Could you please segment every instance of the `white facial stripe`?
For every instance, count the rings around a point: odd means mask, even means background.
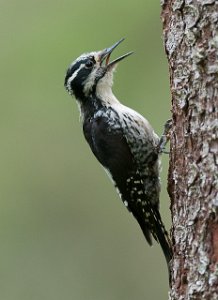
[[[115,69],[115,67],[114,66],[111,70],[107,71],[105,75],[99,80],[97,84],[96,91],[97,96],[99,96],[104,99],[105,94],[106,94],[106,98],[112,94],[111,88],[113,84],[113,73]],[[96,77],[102,74],[96,74],[100,71],[98,69],[94,69],[88,77],[85,82],[84,88],[83,90],[85,95],[87,96],[92,88],[94,86]]]
[[[85,82],[83,91],[86,96],[87,96],[94,85],[96,76],[96,70],[93,70],[88,77]]]
[[[73,73],[71,77],[70,76],[67,82],[67,86],[68,90],[71,90],[71,83],[76,77],[78,73],[85,65],[86,64],[81,64],[79,68]]]

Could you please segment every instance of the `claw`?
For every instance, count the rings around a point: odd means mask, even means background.
[[[162,154],[161,153],[169,154],[170,153],[169,151],[165,151],[165,147],[168,142],[170,138],[172,125],[172,119],[168,119],[170,120],[167,120],[164,126],[164,131],[160,139],[158,146],[157,145],[158,153]]]

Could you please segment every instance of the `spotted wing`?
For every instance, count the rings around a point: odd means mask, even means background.
[[[121,128],[111,131],[108,126],[108,118],[100,117],[93,120],[89,120],[89,122],[84,123],[84,134],[94,154],[99,161],[109,172],[117,188],[124,203],[133,214],[137,220],[149,244],[152,244],[150,233],[151,230],[156,239],[156,236],[154,231],[151,226],[154,222],[150,219],[152,216],[151,211],[151,206],[148,195],[146,198],[143,179],[141,178],[136,166],[133,155],[124,136]]]

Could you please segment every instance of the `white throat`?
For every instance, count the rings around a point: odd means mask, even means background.
[[[102,100],[106,105],[111,105],[115,103],[119,103],[119,102],[115,96],[112,91],[113,80],[113,76],[112,72],[107,73],[102,79],[100,79],[96,87],[96,96]]]

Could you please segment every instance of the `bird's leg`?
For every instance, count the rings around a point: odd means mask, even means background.
[[[161,136],[159,143],[157,147],[158,152],[159,154],[163,153],[168,154],[170,153],[167,151],[165,151],[165,147],[168,142],[170,138],[172,125],[172,119],[171,119],[167,120],[167,121],[164,126],[164,130],[162,135]]]

